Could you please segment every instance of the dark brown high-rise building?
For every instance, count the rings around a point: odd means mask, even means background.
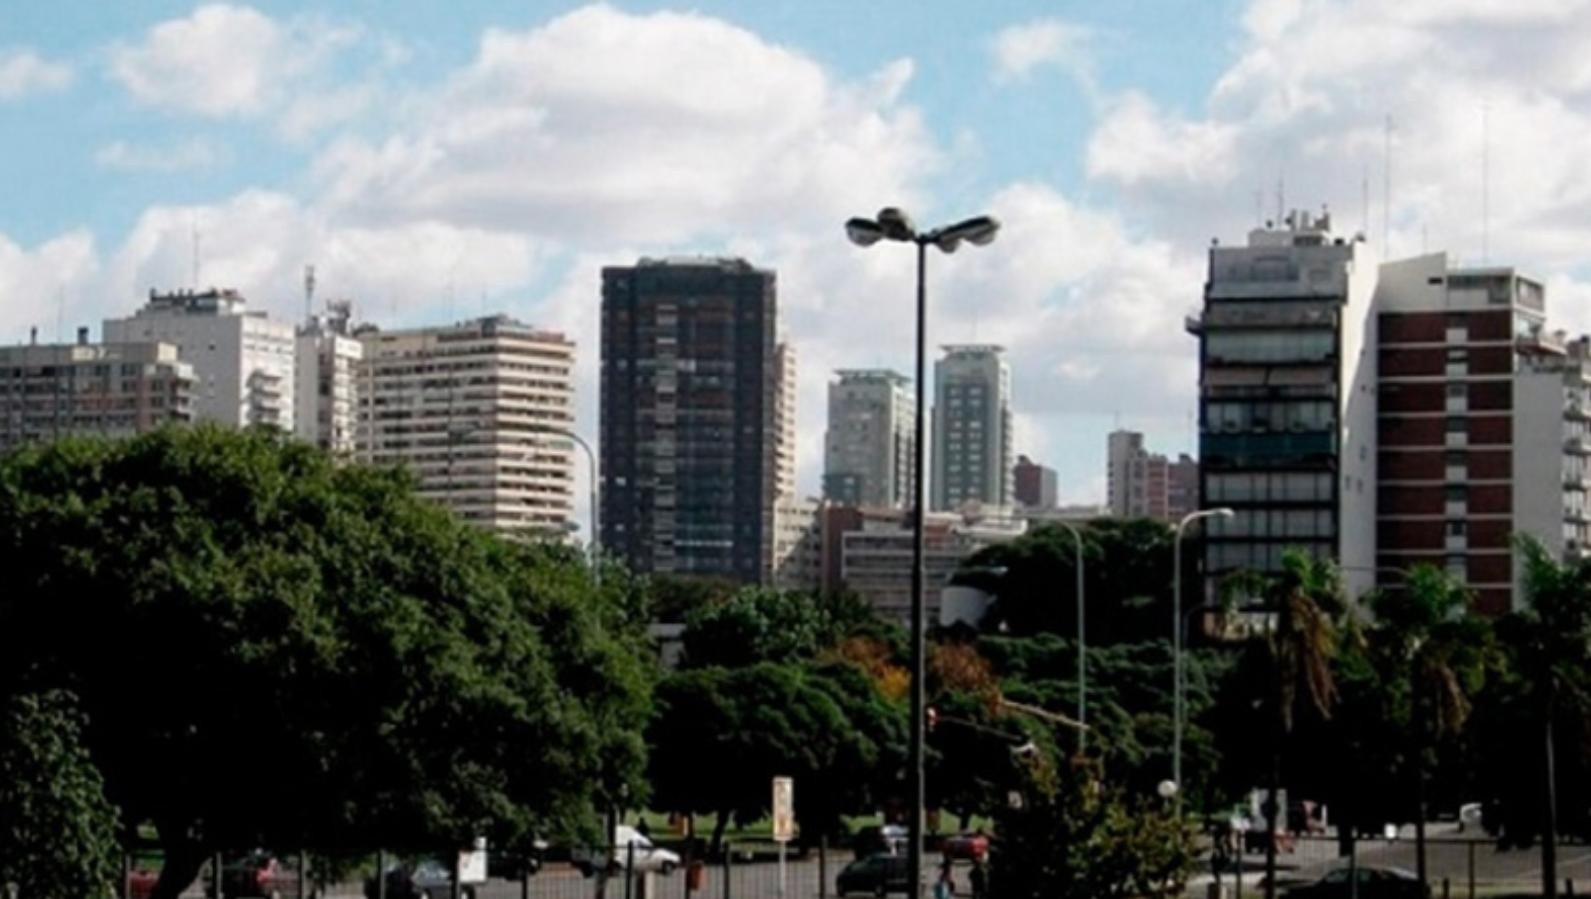
[[[747,583],[766,580],[773,553],[773,511],[778,491],[791,481],[785,386],[777,337],[775,274],[738,259],[640,260],[636,265],[603,269],[600,421],[602,546],[639,572],[726,577]]]

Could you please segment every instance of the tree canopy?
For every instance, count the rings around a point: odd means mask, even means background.
[[[129,441],[67,440],[0,458],[0,564],[9,580],[0,608],[0,681],[31,691],[72,689],[87,720],[84,741],[126,823],[153,822],[167,856],[156,899],[176,895],[210,851],[257,846],[387,848],[456,846],[483,832],[501,846],[534,831],[562,833],[588,826],[594,804],[624,789],[640,793],[650,673],[639,621],[623,622],[633,599],[626,583],[605,584],[600,594],[570,551],[508,542],[467,526],[417,496],[401,473],[338,465],[320,451],[268,434],[202,427],[164,431]]]

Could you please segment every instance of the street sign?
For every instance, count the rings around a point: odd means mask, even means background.
[[[473,849],[460,851],[458,864],[459,878],[459,884],[472,884],[485,883],[487,879],[487,840],[483,837],[476,837]]]
[[[772,805],[773,841],[787,843],[793,839],[794,822],[793,813],[793,779],[788,777],[774,777],[772,784]]]

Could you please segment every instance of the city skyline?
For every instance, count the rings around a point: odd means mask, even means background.
[[[932,262],[932,342],[998,342],[1011,348],[1017,450],[1057,468],[1061,503],[1103,496],[1103,433],[1119,424],[1170,454],[1192,450],[1196,345],[1179,328],[1197,298],[1209,239],[1232,243],[1280,204],[1334,208],[1344,231],[1367,230],[1378,259],[1386,221],[1392,258],[1442,247],[1464,262],[1503,259],[1541,275],[1571,333],[1586,329],[1589,304],[1574,136],[1589,111],[1573,63],[1586,26],[1571,3],[1518,9],[1260,1],[1162,9],[1026,4],[907,17],[904,5],[865,10],[828,3],[741,8],[710,2],[683,14],[655,5],[483,4],[444,15],[405,4],[308,12],[298,4],[18,8],[0,51],[0,123],[21,138],[7,148],[0,184],[9,199],[0,232],[0,342],[23,343],[30,327],[68,343],[73,326],[124,313],[150,288],[235,287],[286,322],[299,320],[301,267],[317,264],[326,296],[352,297],[358,316],[400,328],[501,312],[596,347],[597,268],[646,254],[742,255],[782,274],[787,335],[801,351],[798,493],[819,493],[825,383],[836,367],[906,368],[908,327],[911,271],[900,259],[850,253],[837,229],[845,217],[900,203],[926,223],[986,211],[1007,223],[993,252]],[[576,375],[579,422],[596,421],[596,357],[582,353]],[[1500,65],[1477,49],[1505,36],[1529,64]],[[602,140],[618,126],[637,128],[650,155]]]

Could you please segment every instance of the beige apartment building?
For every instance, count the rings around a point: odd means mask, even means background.
[[[79,330],[77,344],[33,345],[0,348],[0,452],[25,443],[83,434],[116,437],[132,436],[172,422],[192,421],[195,374],[191,365],[179,360],[176,346],[166,343],[89,344],[86,328]]]
[[[363,345],[355,393],[358,402],[356,457],[366,464],[403,466],[417,477],[420,494],[445,505],[465,520],[503,533],[532,535],[565,534],[572,525],[576,447],[560,433],[573,430],[575,420],[573,382],[574,344],[562,334],[534,328],[502,315],[445,326],[386,331],[366,327],[355,332]]]

